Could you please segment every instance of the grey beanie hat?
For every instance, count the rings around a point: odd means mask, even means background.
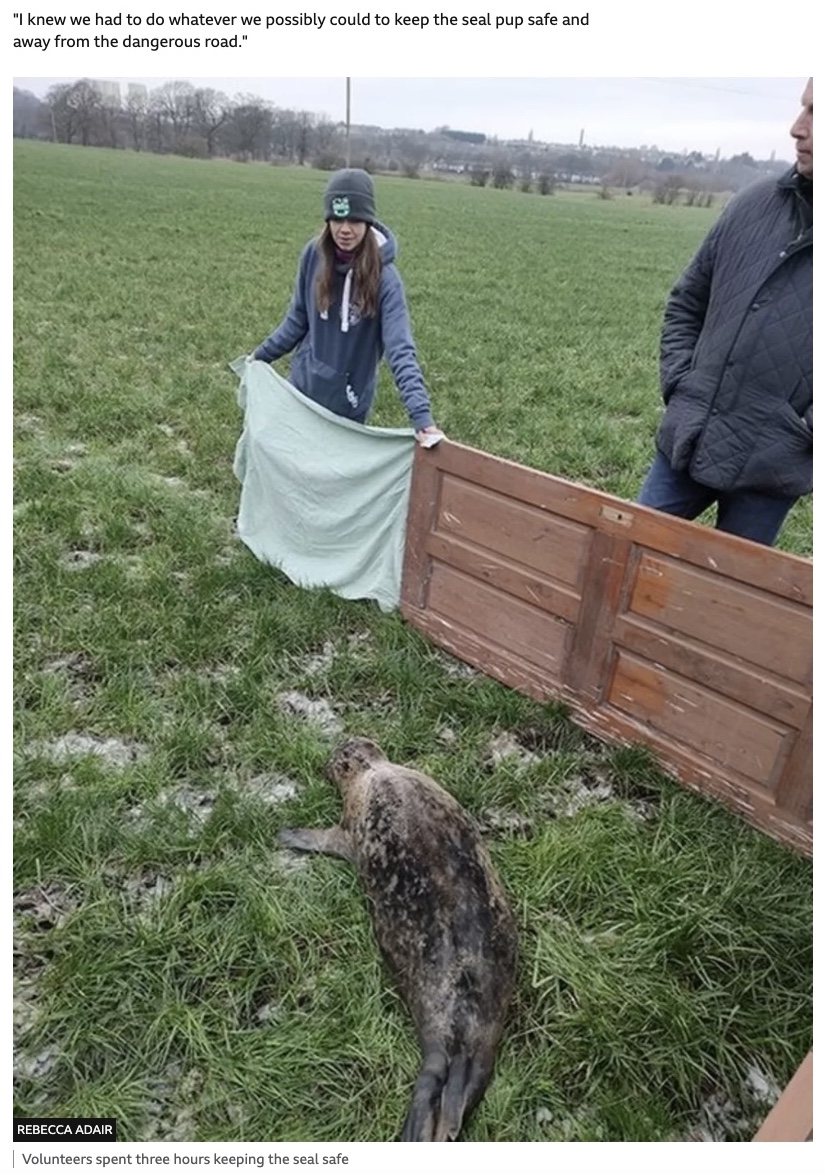
[[[376,220],[376,211],[373,181],[365,170],[355,168],[338,170],[330,179],[324,192],[324,219],[346,219],[374,224]]]

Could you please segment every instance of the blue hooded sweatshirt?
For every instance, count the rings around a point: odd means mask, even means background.
[[[353,274],[348,265],[339,265],[332,301],[328,313],[320,314],[315,301],[315,279],[322,258],[315,239],[309,242],[302,252],[295,289],[287,314],[272,334],[254,351],[253,358],[270,363],[296,348],[289,378],[297,389],[336,414],[363,424],[374,400],[379,361],[385,355],[408,416],[417,430],[433,424],[429,400],[412,337],[403,283],[394,263],[398,245],[390,229],[378,222],[368,230],[374,232],[381,250],[382,269],[376,317],[361,317],[354,302]]]

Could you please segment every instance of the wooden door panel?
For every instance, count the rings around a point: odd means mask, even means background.
[[[648,744],[664,766],[688,786],[718,799],[773,836],[807,853],[812,849],[812,563],[802,559],[675,518],[445,440],[433,450],[418,449],[414,465],[402,591],[402,614],[437,644],[490,675],[541,700],[564,699],[576,719],[600,737]]]

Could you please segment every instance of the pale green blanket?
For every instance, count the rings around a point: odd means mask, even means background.
[[[374,599],[385,612],[397,607],[399,601],[410,482],[415,445],[414,430],[369,427],[339,417],[304,396],[265,363],[241,358],[230,365],[240,379],[238,399],[244,414],[244,426],[235,452],[234,471],[242,486],[237,527],[240,538],[260,560],[279,568],[296,584],[306,587],[327,587],[347,599]]]

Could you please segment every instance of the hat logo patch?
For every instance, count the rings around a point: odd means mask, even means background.
[[[332,213],[334,217],[342,219],[348,217],[350,213],[350,202],[347,196],[333,198],[331,204]]]

